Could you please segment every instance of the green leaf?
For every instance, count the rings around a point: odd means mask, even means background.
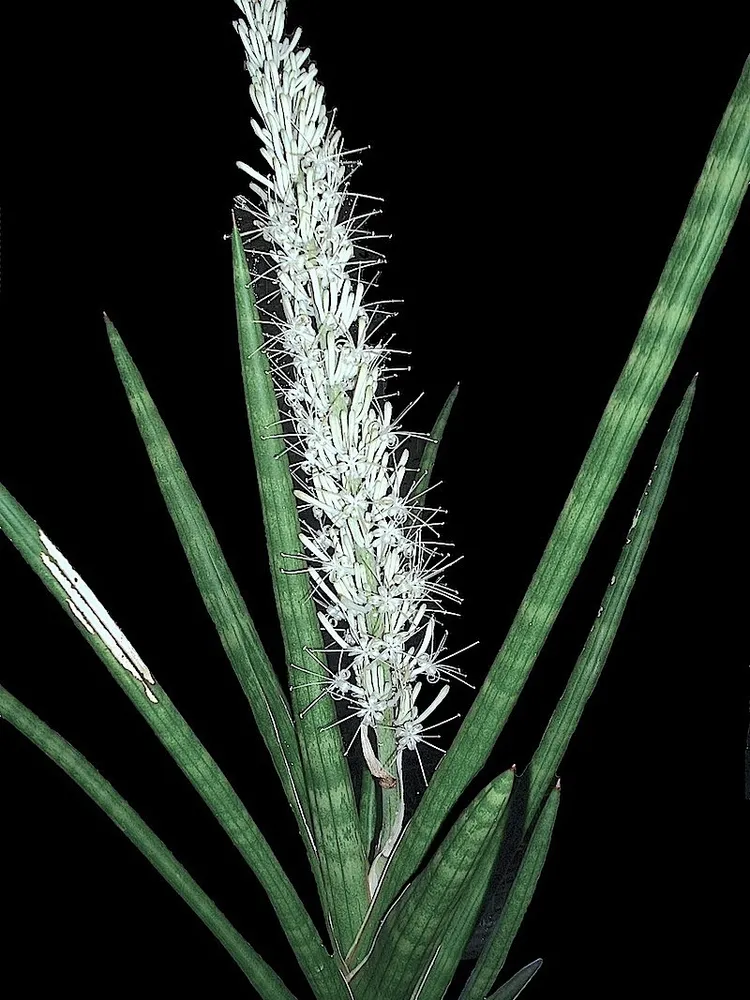
[[[567,684],[533,757],[520,782],[528,797],[527,826],[531,824],[558,770],[560,762],[591,694],[599,678],[612,646],[629,598],[650,543],[656,521],[666,495],[695,393],[696,375],[690,383],[668,429],[658,454],[657,460],[640,500],[619,559],[601,602],[600,609]]]
[[[542,964],[542,959],[537,959],[523,968],[488,998],[488,1000],[517,1000],[523,990],[538,971]]]
[[[508,634],[450,748],[432,778],[382,880],[354,959],[358,961],[370,946],[375,930],[400,890],[420,864],[438,828],[465,788],[484,765],[522,690],[528,676],[577,575],[642,432],[667,380],[738,212],[750,178],[750,59],[744,68],[709,151],[708,158],[626,364],[620,376],[551,537]],[[602,316],[602,328],[606,331],[607,317]]]
[[[334,939],[342,953],[347,950],[363,921],[368,904],[367,867],[352,784],[331,698],[323,696],[310,711],[303,711],[322,691],[324,686],[299,689],[295,666],[320,674],[320,667],[309,651],[322,649],[324,645],[310,590],[308,575],[299,571],[303,554],[299,536],[299,521],[284,441],[278,437],[279,410],[263,346],[263,335],[240,235],[235,224],[232,233],[234,279],[243,381],[275,597],[291,678],[293,701],[315,840],[319,855],[322,876],[319,885],[324,908],[332,921]]]
[[[504,812],[498,843],[492,844],[477,861],[474,870],[458,904],[454,906],[441,932],[439,947],[435,952],[431,963],[419,990],[413,1000],[442,1000],[454,978],[456,970],[464,955],[465,949],[476,923],[499,859],[506,852],[506,844],[512,837],[512,812],[509,806]]]
[[[534,824],[543,798],[549,791],[565,751],[604,666],[651,538],[655,524],[667,491],[694,396],[696,378],[689,385],[666,433],[652,474],[642,495],[613,575],[601,602],[601,607],[566,687],[530,765],[515,783],[514,798],[522,815],[515,838],[520,843]],[[515,930],[508,916],[511,901],[502,898],[508,874],[509,861],[506,856],[503,867],[495,873],[495,899],[488,899],[482,918],[483,923],[495,920],[495,952],[504,941],[503,962]],[[502,967],[497,961],[491,979],[479,978],[480,985],[467,998],[483,997]],[[476,969],[493,960],[483,954]],[[534,828],[534,837],[538,836],[540,819]],[[517,884],[513,882],[510,892],[517,892]],[[543,818],[551,807],[548,801]],[[497,922],[497,914],[501,909],[502,916]]]
[[[240,592],[200,501],[185,470],[175,446],[138,370],[115,327],[105,314],[104,319],[118,371],[162,494],[206,608],[214,623],[226,654],[247,697],[258,728],[269,751],[300,829],[300,833],[314,866],[317,858],[307,815],[306,791],[301,770],[299,749],[287,699],[264,649]]]
[[[524,850],[507,897],[497,917],[494,927],[458,1000],[483,1000],[504,966],[509,951],[533,895],[546,858],[559,805],[559,784],[550,793]]]
[[[352,972],[352,986],[358,1000],[379,1000],[383,997],[408,998],[416,991],[432,965],[438,945],[452,948],[445,932],[456,909],[472,903],[472,896],[478,891],[477,908],[481,902],[482,888],[474,882],[478,868],[483,866],[488,879],[502,834],[503,818],[513,783],[514,772],[510,770],[500,775],[484,788],[458,818],[424,870],[403,892],[377,931],[373,944],[363,963]]]
[[[312,921],[270,847],[226,777],[103,606],[68,561],[6,489],[0,484],[0,527],[65,610],[204,801],[252,870],[268,895],[305,974],[316,989],[333,991],[337,997],[343,986],[334,961],[326,950]]]
[[[74,748],[6,690],[0,686],[0,715],[38,747],[79,785],[152,864],[222,944],[244,973],[262,1000],[294,1000],[294,996],[271,968],[236,930],[160,839],[103,776]],[[61,821],[61,816],[52,817],[57,824]]]
[[[432,474],[439,447],[454,403],[458,394],[460,383],[458,383],[448,396],[437,418],[430,434],[430,439],[423,450],[415,480],[419,504],[424,505],[424,493],[429,487]]]

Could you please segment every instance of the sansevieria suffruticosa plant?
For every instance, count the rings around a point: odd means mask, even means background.
[[[530,759],[494,772],[486,766],[597,534],[675,362],[740,208],[750,176],[750,66],[746,64],[725,110],[645,315],[515,617],[481,680],[461,665],[468,644],[452,646],[448,632],[462,600],[450,577],[458,558],[444,528],[432,470],[459,387],[450,392],[428,428],[413,429],[414,403],[398,394],[406,361],[390,326],[395,309],[377,290],[385,240],[374,228],[381,201],[360,190],[354,177],[359,150],[347,145],[302,36],[281,0],[239,0],[236,26],[249,83],[258,165],[239,164],[247,188],[235,202],[225,248],[233,277],[241,375],[267,550],[251,561],[267,562],[283,644],[279,657],[265,638],[268,622],[256,623],[145,379],[109,315],[103,321],[116,369],[198,592],[264,743],[251,767],[274,770],[286,804],[276,822],[294,827],[318,897],[310,903],[277,856],[272,836],[162,686],[159,671],[123,632],[120,609],[106,606],[48,530],[8,489],[0,486],[0,527],[69,617],[193,787],[259,882],[300,969],[303,985],[237,929],[162,839],[89,760],[2,686],[0,716],[62,768],[119,827],[215,936],[247,977],[249,994],[268,1000],[313,996],[322,1000],[514,1000],[539,970],[541,959],[517,969],[505,963],[544,865],[561,799],[560,764],[612,646],[667,491],[696,391],[695,377],[684,386],[622,538],[621,550],[567,684]],[[447,287],[468,260],[453,261],[425,327],[453,324],[457,340],[467,336]],[[488,253],[486,265],[498,271],[505,248]],[[468,712],[454,708],[459,689],[470,693]],[[494,488],[493,473],[485,471],[479,496]],[[441,730],[461,717],[450,742]],[[501,447],[499,428],[487,447]]]

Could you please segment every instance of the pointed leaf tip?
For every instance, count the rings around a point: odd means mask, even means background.
[[[539,970],[544,961],[540,958],[530,963],[523,968],[488,998],[488,1000],[517,1000],[521,993]]]

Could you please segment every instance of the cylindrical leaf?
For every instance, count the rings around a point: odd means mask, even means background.
[[[293,995],[268,965],[235,929],[159,838],[113,787],[77,750],[4,689],[0,686],[0,715],[28,738],[59,766],[97,803],[113,822],[143,854],[224,946],[243,971],[262,1000],[295,1000]]]
[[[204,801],[265,889],[287,936],[298,955],[301,967],[310,982],[335,992],[343,987],[338,971],[292,884],[281,867],[271,848],[224,774],[109,614],[72,566],[7,490],[0,485],[0,527],[65,610]]]
[[[594,689],[611,649],[625,609],[649,545],[658,516],[665,498],[694,396],[696,378],[692,379],[672,420],[658,454],[657,460],[641,497],[627,535],[623,549],[602,599],[598,613],[561,698],[557,705],[530,764],[520,780],[527,789],[527,828],[533,822],[544,796],[553,782],[562,758],[581,717],[586,703]]]
[[[359,960],[371,945],[373,934],[398,892],[420,863],[441,823],[471,780],[484,765],[512,709],[576,577],[643,430],[667,380],[736,217],[750,179],[750,63],[748,59],[711,145],[708,157],[636,339],[536,571],[507,636],[448,753],[433,776],[380,886],[355,956]]]
[[[406,889],[378,931],[370,954],[353,977],[352,984],[358,1000],[379,1000],[386,995],[391,1000],[408,1000],[422,978],[426,975],[433,960],[437,946],[445,941],[445,932],[457,907],[469,904],[475,876],[482,866],[488,878],[499,843],[504,810],[511,792],[514,774],[512,770],[500,775],[489,784],[461,814],[422,873]],[[489,864],[482,865],[489,853]]]
[[[542,964],[542,959],[537,959],[524,967],[502,986],[489,997],[488,1000],[517,1000],[523,990],[538,971]]]
[[[319,671],[310,650],[319,651],[324,646],[306,574],[288,572],[299,565],[285,556],[301,554],[298,513],[284,443],[275,437],[272,429],[279,426],[279,410],[263,346],[263,335],[240,235],[234,224],[232,238],[236,306],[244,390],[268,548],[273,586],[288,665]],[[302,714],[306,698],[311,701],[319,691],[312,687],[305,696],[293,687],[292,693],[303,766],[310,804],[312,825],[323,878],[319,883],[323,904],[333,921],[334,937],[343,952],[349,947],[361,925],[368,905],[367,868],[350,774],[344,753],[331,699],[323,698],[309,711]]]
[[[504,905],[498,915],[494,930],[489,937],[461,994],[460,1000],[484,1000],[503,967],[509,951],[533,895],[546,858],[559,805],[560,794],[558,785],[550,793],[526,846]]]
[[[166,504],[207,610],[213,620],[225,651],[247,697],[255,719],[286,793],[313,865],[317,862],[306,812],[307,804],[297,740],[286,697],[269,661],[243,599],[211,526],[174,445],[142,378],[115,327],[105,315],[105,321],[112,350],[126,394]]]

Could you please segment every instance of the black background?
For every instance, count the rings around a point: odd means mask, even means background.
[[[296,0],[288,23],[301,25],[349,147],[371,144],[354,187],[387,199],[379,231],[393,233],[379,293],[405,302],[390,328],[413,358],[399,385],[405,402],[424,390],[410,426],[425,431],[456,380],[462,387],[439,459],[440,502],[449,509],[445,533],[465,556],[449,579],[465,597],[463,617],[450,626],[453,648],[481,639],[461,665],[480,681],[512,619],[635,334],[747,52],[708,17],[682,38],[645,23],[530,13],[490,27],[484,14],[439,14],[433,5],[375,4]],[[138,363],[209,514],[268,648],[280,663],[237,363],[228,233],[233,195],[246,189],[236,158],[260,165],[232,3],[190,8],[140,3],[74,9],[41,4],[3,21],[0,477],[95,590],[239,790],[307,900],[312,888],[296,833],[246,706],[201,604],[155,484],[109,354],[101,313],[106,308]],[[546,965],[523,997],[742,995],[744,974],[746,847],[740,844],[747,700],[746,364],[750,216],[745,205],[677,364],[584,569],[484,775],[527,762],[590,626],[671,414],[694,371],[700,371],[697,396],[667,502],[610,660],[561,769],[562,804],[547,866],[506,970],[542,955]],[[95,805],[8,724],[0,726],[3,976],[13,997],[69,988],[88,998],[109,989],[248,995],[248,984],[218,943]],[[300,980],[261,889],[145,724],[7,540],[0,540],[0,682],[85,753],[164,839],[235,924],[296,989]],[[455,691],[455,710],[466,710],[469,692]]]

